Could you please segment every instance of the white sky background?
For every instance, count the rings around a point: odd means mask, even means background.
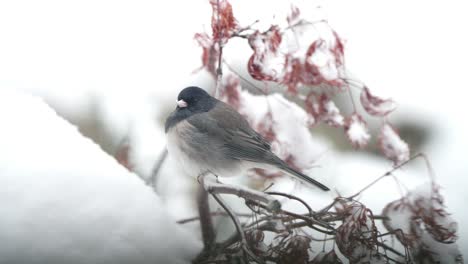
[[[0,89],[19,89],[43,96],[58,109],[73,115],[87,110],[89,95],[97,95],[105,104],[110,116],[131,116],[141,111],[141,102],[154,104],[157,108],[172,104],[178,91],[186,85],[201,82],[190,73],[200,65],[200,50],[193,40],[193,33],[209,29],[211,9],[207,1],[60,1],[0,1]],[[466,120],[466,63],[468,59],[466,28],[468,22],[464,1],[409,1],[335,0],[321,2],[324,16],[346,41],[346,60],[348,69],[366,83],[376,95],[393,98],[401,105],[394,117],[409,115],[426,120],[437,133],[436,138],[425,150],[432,160],[440,183],[444,188],[450,212],[454,212],[467,236],[468,230],[462,224],[468,220],[468,215],[461,214],[465,209],[464,201],[468,199],[466,192],[468,169],[466,158],[468,127]],[[249,0],[233,1],[234,13],[244,25],[256,19],[270,19],[272,14],[289,6],[285,1]],[[315,13],[314,4],[302,9],[306,15]],[[126,123],[120,120],[115,129],[124,129]]]

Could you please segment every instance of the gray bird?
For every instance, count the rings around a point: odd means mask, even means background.
[[[328,191],[328,187],[288,166],[285,162],[272,153],[269,143],[249,125],[247,121],[235,110],[225,103],[218,100],[199,87],[187,87],[179,93],[177,100],[177,107],[168,117],[165,124],[165,130],[168,142],[167,143],[168,152],[187,173],[197,176],[208,171],[223,177],[238,175],[246,170],[254,168],[269,169],[278,169],[301,180],[315,185],[323,190]]]

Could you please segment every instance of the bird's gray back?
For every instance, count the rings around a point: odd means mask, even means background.
[[[270,163],[277,162],[277,157],[271,153],[269,144],[262,136],[252,129],[247,120],[231,107],[220,101],[209,113],[202,113],[191,116],[186,120],[201,134],[196,137],[199,138],[199,142],[210,143],[213,147],[217,148],[217,153],[224,153],[226,159],[231,160],[244,160],[253,162]]]

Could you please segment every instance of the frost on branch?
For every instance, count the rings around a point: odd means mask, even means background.
[[[365,86],[362,92],[361,91],[360,100],[362,105],[368,114],[372,115],[377,116],[385,116],[396,109],[396,103],[391,99],[382,99],[371,94],[369,89]]]
[[[439,191],[439,186],[432,183],[421,186],[411,191],[404,197],[390,203],[383,209],[383,213],[381,213],[389,219],[383,221],[384,226],[390,231],[394,233],[399,241],[406,247],[410,248],[413,253],[415,259],[425,259],[434,263],[441,261],[455,263],[459,263],[455,260],[462,258],[457,246],[453,243],[457,240],[457,223],[451,218],[449,213],[445,209],[442,196]]]
[[[383,154],[389,159],[393,161],[395,165],[401,164],[403,162],[409,159],[410,152],[408,144],[401,139],[398,134],[392,126],[388,123],[384,123],[380,131],[378,141],[379,147]]]
[[[349,140],[355,148],[361,148],[365,147],[368,143],[370,139],[370,135],[368,131],[367,125],[361,116],[356,113],[346,118],[345,122],[345,126],[344,126],[346,134]]]

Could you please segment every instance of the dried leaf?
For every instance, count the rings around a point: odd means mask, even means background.
[[[395,165],[401,164],[403,162],[409,159],[410,152],[408,144],[401,139],[397,132],[389,123],[385,123],[381,128],[378,140],[378,144],[381,151],[387,158],[393,161]]]
[[[262,33],[258,31],[249,36],[249,44],[254,52],[248,62],[248,73],[255,79],[265,81],[276,81],[283,70],[284,66],[283,62],[284,58],[278,56],[278,49],[282,41],[282,36],[278,26],[273,25],[266,31]]]
[[[205,68],[208,72],[214,76],[216,76],[216,71],[218,56],[218,51],[213,41],[210,37],[210,36],[205,33],[195,33],[194,38],[197,42],[202,48],[202,67],[200,68]]]
[[[344,83],[341,79],[342,73],[342,56],[336,46],[336,44],[328,42],[322,39],[318,39],[310,45],[306,53],[303,80],[304,84],[311,85],[327,84],[336,87],[342,87]]]
[[[362,92],[361,91],[360,100],[362,105],[368,114],[372,115],[377,116],[385,116],[396,109],[396,103],[391,99],[382,99],[371,94],[369,89],[365,86]]]
[[[216,41],[220,40],[225,44],[231,36],[233,32],[237,29],[237,23],[234,17],[232,7],[230,3],[226,0],[209,0],[212,7],[213,12],[212,13],[211,23],[213,38]]]
[[[298,263],[307,263],[309,259],[309,251],[311,239],[304,236],[297,235],[291,237],[284,246],[283,251],[279,254],[277,263],[281,264]]]
[[[264,241],[265,234],[262,231],[254,229],[246,232],[246,239],[249,246],[253,251],[256,255],[266,255],[267,250],[268,248]]]
[[[353,200],[352,202],[342,202],[339,206],[341,207],[336,208],[337,212],[346,216],[342,225],[337,228],[335,241],[341,253],[349,259],[351,263],[356,263],[361,260],[363,264],[365,261],[375,255],[377,251],[376,242],[377,244],[377,229],[375,225],[374,218],[371,210],[367,208],[362,204]]]
[[[288,14],[287,19],[288,24],[290,24],[290,25],[295,23],[298,22],[300,14],[300,10],[297,6],[291,5],[291,12],[292,13]]]
[[[314,92],[310,92],[307,96],[304,102],[305,104],[305,108],[306,112],[310,115],[309,125],[317,124],[320,120],[320,114],[321,108],[320,95]]]
[[[336,31],[332,30],[333,35],[335,39],[333,40],[335,41],[334,46],[330,48],[331,53],[333,54],[335,58],[335,62],[337,66],[339,66],[343,65],[344,59],[344,45],[342,40],[339,36]]]
[[[285,68],[284,66],[285,72],[283,78],[282,77],[281,83],[287,86],[288,87],[288,91],[292,94],[297,94],[297,87],[302,84],[303,84],[303,77],[304,67],[300,60],[298,58],[294,58],[289,54],[287,54],[286,57],[285,64]]]
[[[446,211],[443,202],[443,198],[439,191],[439,186],[432,183],[423,185],[411,191],[404,197],[388,204],[384,209],[382,213],[388,220],[383,221],[384,226],[391,232],[394,232],[398,240],[405,246],[411,248],[413,253],[418,257],[424,256],[438,259],[438,253],[446,252],[449,247],[444,245],[454,243],[457,238],[457,224]],[[432,253],[427,255],[428,251]]]
[[[241,103],[240,92],[241,91],[240,80],[237,76],[238,75],[232,75],[232,74],[222,79],[222,88],[220,92],[220,99],[230,105],[236,109],[239,109],[240,103]]]
[[[323,76],[321,70],[320,72],[320,67],[314,59],[315,58],[320,57],[322,61],[329,59],[324,57],[327,55],[323,52],[327,43],[322,39],[318,39],[311,44],[308,49],[306,53],[305,66],[304,64],[303,82],[304,84],[313,85],[318,85],[321,83],[326,81],[325,77]],[[321,64],[326,64],[326,62],[318,62]]]
[[[329,125],[336,127],[339,127],[344,125],[344,119],[334,102],[327,97],[322,97],[324,98],[321,102],[321,107],[322,111],[321,112],[322,120]]]
[[[313,124],[321,121],[329,125],[336,127],[340,127],[344,125],[344,118],[335,104],[326,94],[321,94],[319,95],[314,92],[310,92],[307,96],[305,101],[305,105],[306,111],[310,114],[313,119]]]
[[[279,26],[273,25],[264,33],[265,37],[265,41],[268,46],[268,50],[272,52],[276,53],[282,41],[282,37]]]

